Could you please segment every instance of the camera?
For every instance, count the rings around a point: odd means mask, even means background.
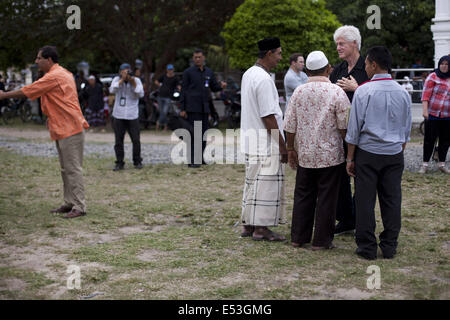
[[[128,70],[127,73],[128,76],[133,77],[134,75],[132,71],[130,70]]]

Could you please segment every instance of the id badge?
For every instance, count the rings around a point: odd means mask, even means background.
[[[121,97],[120,100],[120,106],[123,107],[126,105],[126,98],[125,97]]]
[[[205,82],[205,87],[209,87],[209,77],[206,77]]]

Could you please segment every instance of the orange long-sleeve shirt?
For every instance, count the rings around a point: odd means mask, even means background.
[[[41,97],[42,112],[48,117],[48,124],[51,140],[60,140],[82,132],[84,127],[86,130],[89,126],[83,115],[79,104],[76,86],[72,73],[55,63],[48,72],[40,79],[29,85],[22,88],[23,94],[32,100]]]

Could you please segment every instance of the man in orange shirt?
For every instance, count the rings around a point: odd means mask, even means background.
[[[34,100],[41,96],[42,110],[48,117],[47,126],[49,130],[51,139],[56,141],[56,146],[58,151],[64,188],[64,205],[50,212],[55,213],[66,213],[65,218],[75,218],[86,214],[86,209],[82,169],[84,142],[84,129],[90,127],[81,112],[75,83],[72,73],[58,65],[58,54],[55,47],[45,46],[39,50],[35,63],[38,65],[39,70],[46,74],[34,83],[19,90],[8,92],[0,91],[0,100],[11,98],[28,98]]]

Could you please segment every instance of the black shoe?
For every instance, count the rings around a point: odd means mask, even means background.
[[[142,169],[143,167],[142,163],[140,163],[133,166],[137,169]]]
[[[396,253],[395,251],[393,252],[386,253],[388,252],[383,252],[383,258],[386,259],[393,259]]]
[[[202,166],[199,164],[188,164],[188,167],[191,168],[199,168]]]
[[[336,235],[351,233],[354,233],[355,229],[355,227],[353,226],[347,225],[341,222],[340,222],[336,225],[334,233]]]
[[[113,170],[114,171],[119,171],[124,169],[124,164],[116,164]]]
[[[359,249],[356,249],[355,254],[356,254],[361,257],[367,260],[376,260],[376,254],[375,256],[371,255],[368,254],[368,253],[360,251]]]

